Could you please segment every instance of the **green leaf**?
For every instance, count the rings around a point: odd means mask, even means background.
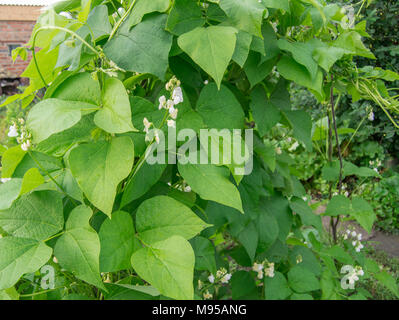
[[[282,112],[288,121],[290,125],[293,129],[293,134],[295,138],[304,143],[305,146],[308,151],[312,151],[312,120],[310,116],[306,111],[302,110],[295,110],[291,111],[284,111]]]
[[[99,266],[100,246],[100,241],[98,235],[90,226],[89,221],[92,215],[91,208],[82,205],[73,209],[66,223],[66,228],[65,232],[57,241],[54,248],[54,254],[63,268],[71,272],[80,279],[96,286],[101,289],[105,289],[100,276]]]
[[[45,140],[39,143],[36,147],[37,151],[56,156],[57,157],[62,156],[77,143],[82,142],[89,142],[91,139],[91,133],[96,127],[93,120],[94,117],[92,113],[88,115],[83,117],[77,124],[70,128],[61,132],[54,134]]]
[[[282,273],[278,272],[275,272],[274,277],[265,277],[264,280],[265,299],[268,300],[282,300],[287,298],[292,292],[293,291],[289,288],[288,283],[285,277]]]
[[[350,213],[351,209],[351,200],[346,197],[342,195],[335,195],[330,201],[327,206],[325,213],[326,215],[331,216],[346,215]]]
[[[124,191],[121,202],[121,207],[125,206],[134,200],[138,199],[151,189],[151,188],[161,177],[167,165],[155,163],[151,165],[146,160],[141,167],[127,184]]]
[[[15,287],[13,287],[3,290],[0,291],[0,300],[19,300],[19,294],[16,290]]]
[[[52,93],[45,96],[47,98],[54,98],[62,100],[75,101],[79,101],[84,102],[98,106],[102,105],[101,104],[101,91],[100,87],[99,82],[93,79],[89,72],[79,72],[71,75],[65,79],[54,89]],[[62,73],[60,77],[64,74]],[[58,78],[54,81],[56,82]]]
[[[148,285],[144,286],[125,284],[108,284],[107,282],[106,287],[109,293],[104,296],[106,300],[159,300],[160,293],[157,289]]]
[[[291,269],[288,273],[288,281],[291,288],[295,291],[299,293],[304,293],[320,289],[320,285],[318,280],[315,276],[311,271],[301,266],[297,265]]]
[[[132,256],[131,262],[133,267],[139,276],[158,289],[160,293],[168,297],[179,300],[182,299],[193,299],[194,295],[193,284],[193,277],[195,258],[193,250],[187,240],[179,236],[173,236],[165,240],[155,243],[148,247],[145,247],[135,252]]]
[[[313,57],[323,69],[327,72],[329,72],[332,66],[334,65],[336,61],[340,60],[343,56],[345,52],[345,49],[340,48],[326,45],[316,48],[315,49],[313,53]]]
[[[283,10],[287,12],[290,12],[290,4],[289,0],[262,0],[263,3],[266,7],[270,8],[279,9]]]
[[[110,41],[104,47],[104,52],[107,57],[116,63],[119,67],[128,71],[143,73],[151,73],[163,80],[168,64],[168,56],[172,43],[172,35],[164,30],[167,15],[151,15],[146,18],[139,24],[130,30],[124,30],[119,33]]]
[[[243,68],[247,76],[251,86],[251,88],[257,84],[265,79],[272,71],[276,63],[276,59],[270,59],[266,61],[262,62],[262,56],[258,53],[251,51],[245,64]]]
[[[80,121],[83,112],[92,112],[98,109],[98,107],[94,105],[86,103],[73,101],[67,101],[51,98],[42,101],[35,105],[28,114],[27,121],[27,127],[31,130],[34,142],[38,143],[45,140],[53,134],[60,132],[72,127]]]
[[[181,49],[189,55],[192,59],[196,63],[214,79],[219,89],[223,78],[224,73],[233,55],[235,48],[237,30],[231,27],[219,26],[211,26],[206,28],[199,27],[187,33],[181,35],[178,39],[178,44]]]
[[[152,1],[144,0],[137,0],[134,6],[123,27],[129,29],[133,26],[141,22],[143,17],[143,16],[149,13],[154,12],[166,12],[170,5],[170,0],[150,0]]]
[[[297,198],[293,197],[290,202],[290,206],[292,210],[298,214],[301,218],[303,224],[307,226],[311,225],[312,226],[313,226],[321,232],[323,230],[322,225],[321,217],[318,215],[313,213],[312,209],[311,209],[305,201],[299,198]]]
[[[128,269],[131,267],[130,260],[134,250],[135,231],[132,218],[128,213],[121,211],[117,211],[112,214],[112,219],[107,218],[103,223],[99,232],[99,237],[101,246],[100,257],[100,272],[113,272]]]
[[[381,272],[374,275],[374,277],[390,290],[399,298],[399,291],[397,282],[393,276],[387,272],[385,271],[381,271]]]
[[[229,180],[229,172],[227,168],[219,167],[209,164],[192,164],[188,163],[184,165],[179,162],[178,167],[180,173],[185,180],[191,187],[194,192],[198,193],[201,198],[205,200],[211,200],[236,209],[243,213],[241,198],[237,189]]]
[[[305,43],[301,42],[290,42],[284,39],[278,40],[278,45],[281,50],[287,51],[291,53],[295,61],[302,65],[306,67],[312,79],[314,79],[318,72],[318,67],[317,63],[313,58],[313,52],[315,45],[310,41]]]
[[[204,222],[186,206],[170,197],[164,196],[157,196],[144,201],[138,208],[136,216],[136,228],[140,238],[144,243],[149,244],[167,239],[171,236],[180,236],[188,240],[190,239],[199,233],[205,228],[209,226]]]
[[[176,35],[180,35],[184,33],[188,32],[196,28],[204,25],[205,20],[202,16],[201,8],[199,7],[197,3],[191,0],[175,0],[172,8],[169,14],[166,26],[166,30],[167,30]]]
[[[4,210],[10,208],[12,204],[18,197],[20,193],[22,183],[21,179],[13,179],[4,183],[0,184],[0,210]]]
[[[195,255],[195,270],[207,270],[212,274],[216,274],[217,269],[216,265],[215,254],[215,248],[212,242],[206,238],[198,236],[190,240],[190,243],[193,248]]]
[[[10,148],[6,151],[4,153],[1,160],[2,164],[2,170],[1,172],[2,178],[11,178],[16,169],[21,162],[24,158],[27,152],[22,150],[20,146],[19,145],[14,147]]]
[[[222,85],[219,91],[215,83],[208,83],[202,90],[199,98],[197,102],[197,112],[200,114],[208,128],[223,129],[238,129],[243,128],[245,116],[241,106],[232,92],[226,87]]]
[[[120,182],[129,175],[133,165],[134,159],[134,147],[132,141],[129,137],[119,137],[113,139],[109,142],[103,141],[81,145],[72,150],[69,156],[69,162],[71,171],[81,188],[89,200],[97,207],[109,216],[111,215],[117,187]]]
[[[253,300],[258,298],[258,294],[254,279],[249,272],[242,270],[237,271],[232,275],[231,280],[232,300]]]
[[[333,46],[344,49],[346,54],[349,54],[361,56],[371,59],[375,59],[374,55],[370,50],[366,48],[361,39],[361,35],[355,31],[349,31],[339,35],[337,39],[333,42]]]
[[[376,220],[376,214],[375,214],[373,209],[369,203],[365,200],[359,197],[353,197],[352,200],[352,210],[350,214],[368,233],[370,233],[372,229],[374,221]]]
[[[252,40],[252,36],[248,33],[244,31],[239,31],[236,36],[236,45],[235,50],[232,57],[233,60],[242,67],[243,67],[248,57]]]
[[[295,82],[299,85],[306,87],[313,90],[322,96],[323,94],[322,86],[323,82],[323,75],[319,68],[315,77],[313,79],[310,74],[304,66],[298,63],[292,58],[287,56],[283,56],[280,60],[277,65],[278,72],[285,78]]]
[[[30,194],[23,195],[21,198],[14,202],[10,208],[1,212],[0,213],[0,227],[6,231],[9,234],[16,237],[26,238],[38,240],[44,240],[61,230],[64,224],[63,207],[61,194],[53,191],[38,191]]]
[[[110,133],[122,133],[132,131],[138,131],[133,126],[131,118],[131,111],[129,99],[126,90],[121,81],[115,78],[110,78],[105,81],[102,96],[102,108],[95,114],[94,119],[95,124],[102,129]]]
[[[106,5],[99,5],[95,7],[90,12],[87,19],[87,23],[88,25],[91,29],[94,35],[94,40],[97,40],[102,38],[110,34],[112,30],[112,27],[109,21],[108,14],[108,9]]]
[[[219,5],[230,19],[232,24],[239,29],[262,38],[261,29],[262,20],[267,10],[258,0],[243,0],[239,1],[231,0],[220,0]]]
[[[257,86],[251,93],[251,102],[250,106],[252,110],[252,114],[257,126],[260,136],[262,137],[273,127],[278,123],[281,118],[281,114],[278,108],[274,104],[270,102],[267,97],[266,92],[262,86]]]
[[[23,274],[35,272],[49,260],[52,253],[52,249],[43,243],[36,240],[10,237],[0,238],[0,290],[7,289],[13,286]]]
[[[22,195],[31,191],[35,189],[39,186],[43,184],[45,181],[43,177],[37,168],[30,168],[25,174],[22,181],[22,187],[21,185],[20,195]]]

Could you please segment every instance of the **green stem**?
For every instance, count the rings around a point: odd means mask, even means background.
[[[49,241],[54,238],[58,237],[65,233],[65,231],[61,231],[63,232],[59,232],[59,233],[54,235],[50,237],[43,241],[45,242]]]
[[[137,0],[134,0],[122,17],[122,18],[118,20],[118,21],[111,32],[111,33],[108,40],[109,41],[111,40],[119,28],[122,23],[130,13],[134,6]]]
[[[368,116],[366,115],[361,121],[355,131],[352,135],[350,139],[346,145],[342,152],[342,154],[344,154],[346,150],[355,136],[365,120]]]

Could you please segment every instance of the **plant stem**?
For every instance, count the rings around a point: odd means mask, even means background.
[[[134,0],[128,9],[124,14],[121,19],[118,20],[118,21],[111,32],[110,37],[109,35],[108,41],[110,41],[113,37],[119,28],[122,23],[130,13],[134,6],[137,0]]]

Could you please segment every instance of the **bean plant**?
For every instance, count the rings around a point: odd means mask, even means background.
[[[357,281],[376,279],[399,297],[398,285],[392,275],[363,253],[362,235],[350,230],[342,232],[337,228],[340,220],[354,220],[369,233],[377,217],[369,203],[360,197],[345,195],[341,182],[345,176],[376,177],[378,172],[342,160],[338,140],[335,112],[342,95],[350,94],[354,101],[367,99],[376,103],[397,128],[393,115],[399,111],[398,101],[385,84],[399,79],[395,72],[375,67],[356,68],[354,57],[375,58],[361,40],[368,35],[365,22],[358,19],[356,12],[322,0],[70,0],[57,3],[44,12],[37,21],[28,44],[14,51],[14,57],[31,55],[32,59],[22,76],[30,79],[30,84],[23,92],[7,98],[3,106],[18,100],[24,108],[36,98],[40,101],[31,107],[26,117],[12,119],[8,134],[15,146],[1,149],[0,220],[0,297],[10,299],[368,299],[371,293],[355,285]],[[252,148],[244,148],[254,161],[250,172],[237,171],[237,163],[224,161],[228,149],[217,136],[210,137],[223,157],[206,164],[170,160],[174,154],[163,150],[168,162],[149,162],[149,158],[162,155],[161,145],[169,140],[171,129],[200,133],[205,128],[239,133],[239,145],[245,144],[244,128],[252,132]],[[313,149],[312,138],[315,128],[320,130],[320,138],[329,140],[328,165],[323,168],[323,176],[331,184],[326,212],[321,215],[314,213],[288,152],[275,146],[272,134],[276,129],[286,133],[308,152]],[[329,112],[324,127],[315,123],[306,111],[292,108],[289,90],[291,82],[308,90]],[[204,142],[194,136],[182,142],[201,148]],[[355,8],[360,11],[369,1],[361,1]],[[322,226],[327,216],[330,226]]]

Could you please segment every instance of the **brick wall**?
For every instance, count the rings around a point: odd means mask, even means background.
[[[0,21],[0,78],[15,78],[19,77],[26,67],[30,59],[30,54],[27,61],[23,61],[19,56],[16,60],[14,64],[10,52],[11,46],[20,46],[28,42],[35,22],[29,21]]]
[[[14,64],[10,53],[10,46],[20,46],[28,42],[36,20],[40,14],[40,7],[28,6],[4,6],[0,5],[0,78],[18,78],[24,70],[29,62],[31,56],[25,61],[18,57]]]

